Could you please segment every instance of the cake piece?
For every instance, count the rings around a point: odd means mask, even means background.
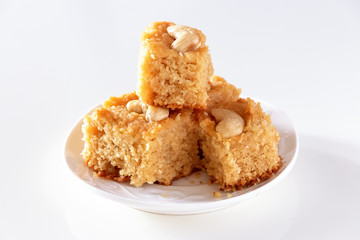
[[[168,22],[154,22],[142,33],[139,63],[139,80],[137,93],[141,100],[147,104],[176,109],[188,108],[195,109],[205,109],[208,102],[208,96],[207,91],[209,87],[208,83],[213,73],[213,68],[208,48],[205,44],[206,38],[204,34],[199,30],[185,26],[178,25]]]
[[[271,123],[270,116],[264,113],[259,104],[250,99],[238,99],[240,91],[220,77],[214,76],[210,82],[209,94],[210,98],[207,110],[179,109],[175,110],[147,105],[139,101],[135,93],[126,94],[120,97],[112,97],[89,116],[85,116],[83,127],[85,146],[82,154],[86,164],[101,177],[111,179],[122,182],[127,181],[136,186],[141,186],[145,183],[157,183],[169,185],[176,179],[188,175],[196,169],[203,168],[220,187],[227,191],[234,191],[257,183],[268,178],[280,168],[281,162],[278,152],[279,133]]]
[[[200,163],[198,145],[199,138],[197,124],[195,116],[190,109],[176,110],[168,112],[168,117],[163,117],[154,121],[149,121],[148,114],[142,113],[142,109],[134,109],[128,110],[139,97],[134,93],[130,93],[119,97],[112,97],[105,102],[103,106],[98,108],[89,116],[85,116],[83,127],[85,146],[82,154],[87,166],[94,170],[101,177],[116,180],[121,182],[128,181],[133,185],[137,186],[141,186],[145,183],[151,184],[156,182],[166,185],[170,185],[174,179],[189,175],[194,169],[200,167]],[[153,106],[147,106],[149,109]]]
[[[281,160],[278,154],[279,133],[271,123],[270,116],[265,114],[262,110],[259,104],[248,98],[249,99],[240,99],[234,102],[220,102],[215,104],[206,112],[198,113],[199,122],[201,131],[200,132],[202,140],[200,146],[204,156],[202,163],[207,172],[212,178],[223,190],[230,191],[238,190],[245,186],[250,186],[268,178],[281,167]],[[218,128],[222,122],[217,122],[214,116],[220,112],[225,115],[229,113],[230,122],[230,128]],[[229,136],[224,136],[226,131],[232,133],[242,127],[241,131]],[[223,121],[229,120],[222,116]],[[239,117],[244,122],[238,121]],[[235,114],[235,121],[233,118]]]
[[[223,78],[219,76],[215,75],[214,74],[209,83],[210,87],[210,90],[208,91],[209,99],[209,103],[207,107],[209,109],[210,109],[220,103],[233,102],[237,101],[241,92],[241,89],[237,88],[233,85],[229,83]]]

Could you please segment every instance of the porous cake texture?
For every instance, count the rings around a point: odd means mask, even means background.
[[[233,85],[229,83],[223,78],[219,76],[215,75],[214,74],[209,83],[210,87],[210,88],[208,92],[209,98],[209,102],[207,108],[209,110],[220,103],[233,102],[237,101],[241,92],[241,89],[237,88]]]
[[[208,109],[209,113],[198,113],[200,129],[201,141],[200,147],[203,152],[202,164],[215,183],[216,183],[224,190],[232,191],[240,189],[245,186],[250,186],[270,177],[275,172],[281,167],[281,160],[278,154],[279,133],[271,123],[270,116],[265,114],[262,110],[260,104],[255,102],[249,98],[245,99],[240,99],[234,102],[223,102],[215,104],[213,108],[227,109],[236,112],[244,119],[245,125],[241,134],[234,137],[224,138],[222,134],[216,131],[216,123],[211,114],[211,109]]]
[[[205,44],[206,38],[200,30],[167,22],[154,22],[143,32],[141,40],[141,52],[139,62],[139,81],[137,91],[118,97],[112,97],[89,115],[84,117],[83,129],[85,146],[82,155],[86,164],[101,177],[121,182],[128,181],[133,185],[139,187],[146,183],[150,184],[157,183],[168,185],[174,180],[190,174],[197,169],[201,169],[209,174],[213,182],[217,183],[222,190],[233,191],[255,184],[268,178],[280,168],[281,160],[278,154],[279,133],[271,123],[270,116],[264,113],[259,104],[250,99],[239,98],[240,90],[222,78],[213,74],[213,68],[208,48]]]
[[[201,168],[209,174],[214,182],[218,184],[221,189],[227,191],[234,191],[257,183],[268,178],[280,168],[281,162],[278,152],[279,133],[271,123],[270,116],[265,114],[259,104],[250,99],[240,99],[236,101],[220,102],[204,111],[186,109],[170,111],[169,117],[157,122],[147,122],[144,114],[128,111],[125,106],[129,101],[139,99],[134,92],[120,97],[112,97],[90,115],[85,117],[83,127],[85,146],[82,154],[87,165],[102,177],[122,182],[127,181],[136,186],[141,186],[145,183],[160,183],[168,186],[176,179],[188,175],[193,171]],[[240,135],[227,138],[215,130],[217,123],[211,113],[212,108],[227,109],[236,112],[244,119],[245,127]],[[233,86],[222,81],[223,89],[218,91],[228,92]],[[233,90],[234,98],[238,91]]]
[[[188,109],[171,111],[169,117],[160,121],[154,122],[147,122],[143,113],[129,112],[125,106],[129,101],[139,99],[135,92],[118,97],[112,97],[104,103],[102,107],[96,109],[91,115],[85,116],[83,127],[85,145],[82,155],[87,165],[102,177],[119,181],[130,181],[131,185],[141,186],[145,183],[160,183],[166,185],[170,185],[174,179],[189,175],[194,169],[200,167],[198,147],[199,137],[197,133],[197,122],[192,110]]]
[[[207,91],[209,87],[208,83],[213,74],[213,68],[208,48],[205,43],[206,39],[205,35],[199,30],[179,25],[180,29],[176,29],[171,32],[168,28],[172,26],[179,26],[169,22],[154,22],[142,33],[138,75],[139,79],[137,93],[142,101],[150,105],[180,109],[184,108],[203,109],[207,108],[208,98]],[[193,41],[189,43],[184,36],[186,36]],[[169,35],[174,32],[176,34]],[[184,46],[186,48],[178,48]]]

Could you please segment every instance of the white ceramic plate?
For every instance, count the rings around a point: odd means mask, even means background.
[[[192,214],[208,212],[231,206],[249,199],[266,190],[278,183],[289,173],[295,162],[298,151],[298,138],[294,127],[286,113],[268,103],[261,101],[262,108],[265,112],[270,114],[273,124],[280,133],[279,154],[283,159],[283,164],[279,171],[269,179],[261,183],[234,193],[230,196],[222,192],[222,198],[214,198],[213,193],[219,191],[216,184],[208,185],[208,177],[206,173],[194,173],[190,176],[173,182],[172,186],[164,186],[156,184],[146,184],[140,188],[132,186],[128,183],[120,183],[99,178],[90,170],[84,164],[80,154],[83,148],[82,134],[81,130],[82,118],[72,130],[67,140],[65,150],[65,158],[68,165],[72,172],[84,182],[93,187],[99,194],[141,210],[157,213],[170,214]]]

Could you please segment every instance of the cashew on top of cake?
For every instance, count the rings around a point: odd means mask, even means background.
[[[184,53],[190,51],[195,51],[201,44],[199,36],[196,31],[196,30],[192,28],[187,26],[177,25],[172,25],[167,28],[168,33],[171,37],[175,38],[175,40],[171,45],[172,48],[179,52]]]
[[[151,122],[159,121],[164,119],[168,117],[169,115],[169,109],[166,108],[153,106],[143,103],[139,100],[132,100],[127,103],[126,107],[128,111],[132,112],[141,113],[139,114],[144,113],[146,121]]]
[[[240,135],[243,131],[245,124],[244,120],[243,119],[240,115],[233,111],[225,109],[219,108],[215,108],[211,110],[211,114],[215,117],[217,123],[216,127],[216,131],[222,134],[224,138],[232,137],[233,136]]]
[[[126,106],[127,110],[131,112],[141,113],[145,112],[143,110],[142,103],[138,100],[131,100],[133,101],[129,101]]]

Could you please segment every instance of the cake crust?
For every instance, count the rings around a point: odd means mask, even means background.
[[[118,97],[112,97],[104,103],[102,107],[98,108],[89,116],[85,116],[83,127],[85,146],[82,154],[86,165],[95,171],[101,177],[115,180],[120,182],[127,181],[136,186],[141,186],[145,183],[151,184],[157,182],[166,185],[170,185],[174,179],[189,175],[193,170],[200,167],[200,161],[198,153],[198,136],[196,126],[196,121],[190,109],[179,110],[171,111],[169,117],[157,122],[146,122],[145,115],[134,112],[129,112],[126,108],[127,102],[139,99],[135,93],[131,93]]]
[[[219,76],[215,75],[213,75],[213,76],[209,82],[209,84],[210,88],[208,92],[209,98],[209,102],[207,108],[207,109],[211,109],[213,108],[220,103],[233,102],[237,101],[241,92],[241,88],[237,88],[232,84],[228,83],[225,79]]]
[[[98,108],[89,116],[85,116],[83,127],[85,146],[82,154],[86,165],[92,169],[100,177],[121,182],[129,181],[132,185],[141,186],[145,183],[157,183],[165,185],[169,185],[175,180],[188,175],[201,168],[209,174],[211,181],[219,185],[222,190],[233,191],[256,184],[271,177],[281,166],[281,160],[278,153],[279,132],[272,126],[270,116],[263,112],[259,104],[248,98],[235,101],[213,103],[212,108],[225,108],[236,112],[245,120],[245,126],[243,132],[237,136],[225,138],[215,130],[216,123],[209,107],[206,111],[185,109],[172,111],[167,119],[151,123],[146,122],[145,115],[127,111],[125,106],[129,101],[139,99],[134,92],[120,97],[112,97],[104,103],[102,107]],[[234,91],[234,98],[238,91]]]
[[[265,114],[262,110],[260,104],[255,102],[249,98],[245,99],[240,99],[235,102],[219,103],[212,107],[229,109],[239,114],[245,120],[245,126],[243,131],[240,135],[228,138],[225,138],[215,130],[216,123],[210,113],[200,114],[199,119],[202,137],[205,141],[201,141],[201,147],[203,150],[204,158],[202,164],[214,182],[218,184],[223,190],[230,191],[240,190],[243,187],[253,185],[263,180],[268,178],[280,168],[281,164],[281,160],[278,154],[278,144],[280,137],[278,132],[271,123],[270,116]]]
[[[139,187],[146,183],[150,184],[157,183],[170,186],[172,181],[188,175],[199,168],[205,170],[214,182],[226,191],[234,191],[258,183],[272,176],[281,167],[281,160],[278,154],[279,133],[271,123],[270,116],[263,112],[260,105],[252,100],[239,98],[241,90],[220,77],[213,74],[213,68],[205,35],[198,29],[165,22],[153,22],[142,34],[138,71],[138,91],[118,97],[111,97],[90,115],[84,117],[83,129],[85,146],[82,154],[85,164],[101,177],[131,184]]]
[[[176,24],[169,22],[156,22],[152,24],[142,33],[138,72],[139,80],[137,94],[146,104],[176,109],[188,108],[195,109],[206,109],[209,98],[207,92],[208,87],[208,82],[213,74],[213,68],[208,48],[205,43],[207,38],[200,30],[194,29],[199,37],[200,45],[196,50],[190,51],[183,53],[171,48],[171,44],[176,40],[168,34],[167,28]]]

